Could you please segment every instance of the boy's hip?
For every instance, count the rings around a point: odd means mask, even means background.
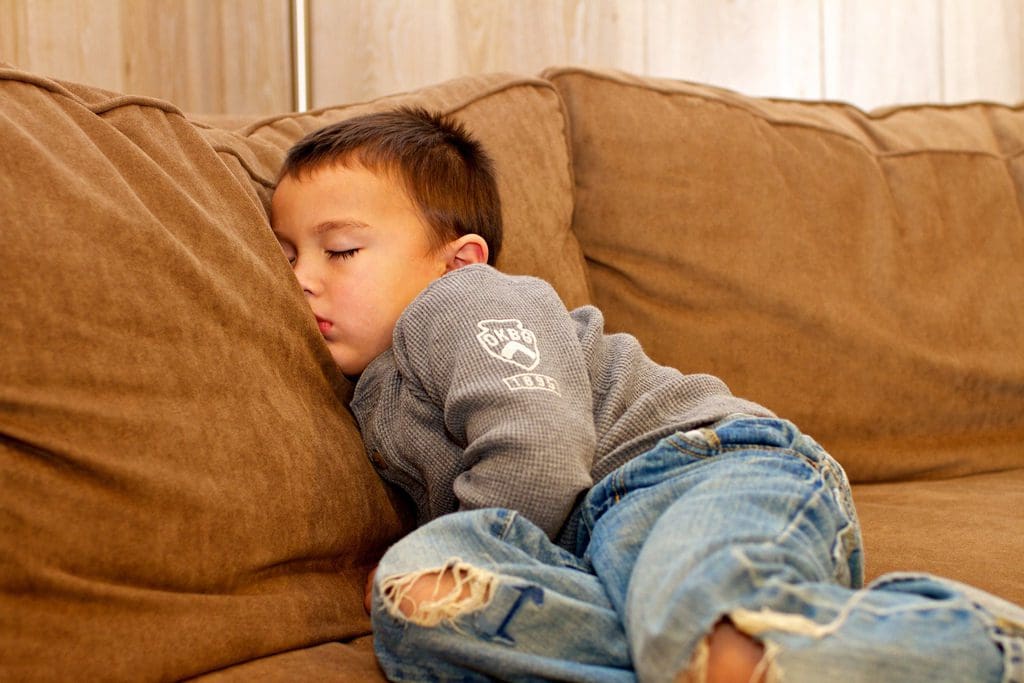
[[[583,556],[595,524],[610,510],[628,501],[653,507],[670,505],[673,499],[698,488],[705,494],[715,488],[724,514],[729,512],[729,501],[747,494],[734,493],[742,488],[738,482],[754,479],[753,489],[768,498],[777,495],[779,516],[786,514],[795,496],[812,495],[818,490],[828,495],[826,508],[832,516],[850,565],[849,584],[860,585],[863,578],[860,530],[848,479],[841,465],[812,438],[804,434],[791,422],[777,418],[731,415],[709,426],[668,435],[650,449],[620,466],[594,485],[579,506],[576,552]],[[733,500],[734,505],[742,505],[742,500]]]

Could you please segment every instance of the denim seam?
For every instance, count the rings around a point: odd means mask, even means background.
[[[711,433],[706,436],[714,438],[717,444],[701,443],[681,433],[674,434],[667,442],[677,451],[700,461],[708,461],[714,458],[737,452],[752,452],[796,457],[812,469],[817,487],[813,495],[802,502],[798,513],[805,516],[807,507],[814,498],[831,501],[841,512],[846,522],[837,532],[835,543],[845,546],[844,539],[849,528],[854,525],[854,518],[838,484],[842,480],[827,458],[818,459],[802,452],[795,445],[779,446],[751,444],[722,445],[715,434],[709,430],[700,430]],[[850,552],[844,547],[842,559],[837,555],[835,544],[830,550],[834,564],[833,576],[842,583],[844,573],[839,564],[840,559],[849,561]],[[847,568],[848,572],[852,574],[852,568]]]
[[[700,441],[688,437],[682,433],[676,433],[666,439],[667,443],[678,452],[698,458],[703,460],[708,459],[722,452],[722,447],[720,442],[713,444],[704,441]]]
[[[499,537],[502,541],[506,540],[511,529],[519,513],[514,510],[509,510],[509,514],[505,515],[504,521],[500,532]]]
[[[799,456],[801,460],[810,466],[814,472],[813,489],[801,502],[794,512],[790,524],[773,538],[772,545],[779,545],[785,537],[807,519],[809,507],[817,501],[824,505],[834,505],[840,512],[845,522],[837,529],[834,542],[830,549],[833,578],[842,583],[844,579],[841,562],[849,562],[849,553],[845,547],[841,556],[835,552],[837,545],[845,546],[843,540],[846,532],[853,524],[853,519],[848,515],[848,511],[843,501],[837,495],[837,488],[827,479],[834,474],[826,461],[820,463],[789,447],[765,447],[766,451],[780,451]],[[749,450],[745,447],[737,447],[730,450]]]
[[[717,456],[740,452],[753,452],[769,454],[783,454],[791,456],[795,456],[812,467],[815,471],[822,472],[826,469],[824,463],[804,453],[792,446],[779,446],[756,444],[721,445],[714,447],[710,444],[699,444],[695,441],[687,438],[678,433],[666,441],[677,451],[701,460],[708,460]]]

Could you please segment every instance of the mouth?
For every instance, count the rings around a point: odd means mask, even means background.
[[[319,330],[322,335],[327,335],[333,327],[333,323],[330,321],[320,317],[321,316],[315,316]]]

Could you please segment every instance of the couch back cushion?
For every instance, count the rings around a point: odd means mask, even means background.
[[[350,388],[334,366],[249,184],[240,182],[188,120],[170,104],[51,81],[8,68],[0,72],[0,424],[0,680],[176,680],[281,651],[367,634],[370,627],[361,605],[363,577],[385,547],[404,530],[400,508],[369,466],[345,402]]]
[[[368,102],[329,107],[302,114],[289,114],[254,120],[227,131],[219,125],[205,126],[207,119],[197,118],[196,123],[237,174],[251,184],[267,210],[278,170],[287,150],[306,133],[355,116],[405,105],[420,106],[452,116],[478,138],[495,161],[503,208],[504,244],[496,266],[505,272],[536,275],[550,281],[569,307],[575,307],[590,302],[588,277],[580,245],[572,229],[573,184],[564,110],[558,93],[548,81],[505,74],[490,74],[460,78],[405,94],[384,97]]]
[[[375,102],[255,121],[234,132],[186,118],[171,105],[0,68],[0,128],[4,210],[0,216],[0,327],[4,348],[0,363],[0,641],[18,656],[0,659],[0,679],[178,679],[285,651],[365,635],[370,628],[362,607],[362,579],[381,552],[405,527],[402,505],[371,471],[346,403],[352,388],[336,369],[267,223],[267,203],[283,153],[304,133],[342,118],[403,103],[420,104],[454,114],[483,139],[497,162],[508,232],[501,267],[547,277],[572,307],[590,300],[582,252],[571,230],[572,180],[562,101],[546,81],[505,76],[466,79]]]
[[[990,104],[908,107],[867,114],[847,105],[759,99],[700,85],[577,69],[555,69],[545,72],[562,94],[570,116],[576,186],[575,227],[588,261],[595,302],[605,310],[611,327],[637,334],[653,358],[686,371],[706,371],[723,377],[736,393],[763,403],[821,440],[860,482],[943,476],[1024,467],[1024,109]]]

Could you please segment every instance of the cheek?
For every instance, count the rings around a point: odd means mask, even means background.
[[[385,328],[393,325],[401,311],[396,312],[393,297],[387,295],[387,290],[378,283],[368,281],[364,284],[335,290],[332,308],[338,323],[353,338],[371,340],[387,335],[390,339],[390,333]]]

